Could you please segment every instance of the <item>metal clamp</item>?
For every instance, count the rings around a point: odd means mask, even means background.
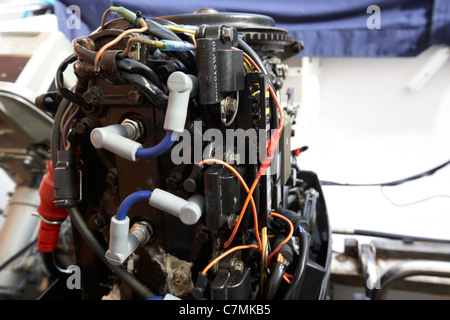
[[[49,220],[42,216],[40,213],[36,212],[32,212],[31,215],[38,217],[40,220],[50,225],[59,225],[63,223],[66,219],[60,220]]]

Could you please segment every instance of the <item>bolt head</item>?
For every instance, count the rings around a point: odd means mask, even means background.
[[[222,40],[225,42],[229,42],[233,41],[234,37],[235,37],[234,33],[234,29],[230,27],[224,27],[221,32]]]

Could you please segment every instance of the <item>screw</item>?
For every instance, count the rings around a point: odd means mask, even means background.
[[[79,122],[76,123],[75,128],[76,132],[81,135],[87,134],[91,132],[94,126],[93,122],[89,119],[88,118],[84,118]]]
[[[141,96],[137,90],[130,90],[127,95],[128,97],[128,99],[131,103],[136,104],[140,101],[141,97]]]
[[[82,96],[85,101],[89,104],[94,104],[102,100],[102,96],[103,96],[102,92],[98,87],[94,86],[90,89],[91,90],[84,92]]]
[[[108,185],[114,185],[116,182],[117,176],[117,172],[112,170],[108,173],[107,174],[105,180]]]
[[[233,213],[228,216],[226,221],[229,228],[232,229],[236,224],[238,220],[239,216]]]
[[[225,42],[231,42],[233,40],[234,36],[234,32],[233,28],[229,27],[224,27],[221,32],[222,40]]]
[[[242,260],[238,260],[240,261],[236,261],[234,266],[234,270],[237,271],[243,272],[244,270],[244,264]]]
[[[222,110],[228,114],[237,110],[238,104],[238,103],[237,99],[230,98],[228,95],[227,97],[220,102],[221,106],[224,109]]]

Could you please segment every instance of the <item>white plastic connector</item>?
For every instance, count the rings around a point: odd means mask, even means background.
[[[132,236],[131,243],[130,243],[133,247],[136,242],[137,244],[133,251],[129,246],[129,224],[130,220],[127,216],[124,220],[118,220],[114,217],[112,217],[110,225],[110,234],[109,249],[106,253],[105,256],[109,263],[113,265],[121,265],[132,252],[137,248],[138,242],[136,237]]]
[[[141,144],[130,139],[129,134],[129,130],[127,130],[127,127],[120,124],[115,124],[104,127],[96,128],[92,131],[90,136],[91,142],[95,148],[99,149],[103,148],[125,159],[132,161],[136,161],[136,157],[135,154],[138,149],[143,147]]]
[[[151,236],[140,227],[129,229],[130,220],[128,216],[123,220],[117,220],[115,216],[111,219],[110,230],[110,235],[109,250],[106,252],[105,257],[111,265],[120,265],[136,250],[138,246],[146,243]]]
[[[167,86],[169,90],[168,104],[166,112],[164,127],[165,130],[172,131],[179,133],[183,133],[187,115],[187,110],[189,102],[189,98],[196,93],[198,85],[198,81],[196,77],[192,75],[188,75],[177,70],[170,75],[167,81]]]
[[[168,293],[164,296],[163,300],[181,300],[180,298],[169,293]]]
[[[151,206],[175,216],[179,218],[184,224],[188,225],[192,225],[198,222],[203,213],[205,204],[204,198],[199,195],[195,195],[191,197],[187,200],[181,198],[168,192],[164,191],[160,189],[154,189],[148,203],[151,205]]]

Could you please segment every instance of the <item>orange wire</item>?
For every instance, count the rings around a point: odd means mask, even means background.
[[[259,249],[257,245],[241,245],[232,248],[223,253],[214,259],[203,269],[202,273],[203,275],[206,274],[209,269],[216,263],[221,259],[230,253],[242,249],[254,248]]]
[[[227,163],[221,160],[217,159],[205,159],[198,164],[199,166],[203,166],[203,164],[210,162],[220,164],[224,166],[234,173],[241,182],[247,192],[247,193],[251,195],[251,193],[249,193],[249,189],[245,181],[242,177],[237,170]],[[254,219],[256,237],[258,241],[258,245],[261,251],[262,247],[262,246],[258,228],[258,220],[256,206],[254,200],[252,195],[250,199],[251,201]],[[233,236],[233,238],[235,233],[236,233],[240,223],[242,221],[243,211],[241,211],[241,213],[233,231],[234,232]]]
[[[277,261],[279,262],[283,262],[284,258],[282,254],[280,252],[277,256]]]
[[[283,114],[281,106],[272,87],[270,86],[269,85],[269,90],[272,96],[273,97],[277,107],[278,111],[280,115],[280,123],[278,127],[278,128],[280,131],[283,127]]]
[[[289,285],[290,283],[289,275],[290,276],[292,277],[293,276],[286,273],[283,275],[283,278]]]
[[[293,275],[291,274],[289,274],[285,272],[283,275],[283,279],[289,284],[290,284],[290,279],[288,279],[293,277]],[[278,253],[277,257],[277,261],[280,262],[286,261],[285,260],[285,259],[281,253]]]
[[[270,261],[272,258],[277,252],[281,247],[284,244],[288,241],[289,241],[293,234],[294,230],[294,229],[293,225],[291,221],[285,217],[277,213],[273,212],[272,211],[271,215],[284,220],[288,223],[290,227],[290,231],[288,235],[277,247],[269,256],[268,260]]]
[[[257,177],[253,183],[249,191],[246,199],[242,208],[237,222],[232,232],[229,239],[224,243],[224,248],[228,247],[231,243],[236,233],[243,218],[245,210],[246,210],[249,202],[253,197],[252,195],[258,183],[259,179],[259,177]],[[260,244],[260,240],[258,236],[258,241]]]

